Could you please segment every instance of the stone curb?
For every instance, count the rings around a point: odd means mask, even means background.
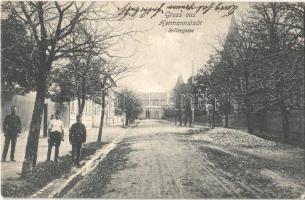
[[[107,155],[121,140],[123,136],[122,135],[118,136],[115,140],[108,144],[104,147],[96,151],[96,152],[93,156],[92,155],[90,160],[86,161],[85,165],[81,168],[77,169],[79,168],[72,169],[72,173],[67,177],[67,175],[63,175],[62,177],[51,182],[44,187],[40,190],[31,196],[31,198],[57,198],[61,197],[65,194],[75,185],[86,175],[94,170],[97,166]]]

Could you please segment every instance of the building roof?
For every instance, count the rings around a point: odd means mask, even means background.
[[[228,32],[226,38],[225,43],[224,47],[225,45],[225,48],[229,48],[232,40],[234,39],[238,31],[237,26],[238,28],[237,24],[234,13],[231,18],[231,20]]]

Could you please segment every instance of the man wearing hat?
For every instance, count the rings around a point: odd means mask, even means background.
[[[81,115],[77,115],[76,118],[77,122],[72,125],[70,129],[69,138],[70,143],[72,146],[72,161],[74,164],[75,165],[80,166],[80,153],[82,145],[82,143],[85,143],[86,141],[86,128],[82,122],[81,121]]]
[[[16,106],[12,106],[11,109],[11,114],[6,116],[6,117],[3,123],[3,130],[5,137],[4,147],[2,155],[2,162],[5,162],[9,146],[10,142],[11,143],[11,147],[10,160],[14,162],[15,161],[14,158],[16,142],[21,132],[21,120],[19,116],[17,115],[17,111]]]

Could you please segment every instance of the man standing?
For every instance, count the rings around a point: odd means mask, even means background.
[[[55,154],[54,161],[57,162],[58,160],[59,148],[62,140],[63,142],[64,140],[64,129],[63,122],[60,120],[58,111],[57,113],[56,111],[55,118],[56,119],[51,119],[49,123],[48,132],[48,146],[47,161],[50,161],[51,153],[53,145],[55,145]]]
[[[75,165],[80,166],[80,162],[79,164],[80,158],[80,153],[82,145],[82,143],[85,143],[86,141],[86,129],[84,125],[81,121],[81,115],[77,115],[77,122],[72,125],[70,130],[69,137],[70,144],[72,145],[72,161]],[[76,158],[75,156],[76,153]]]
[[[21,122],[20,117],[16,114],[17,112],[16,106],[12,106],[11,109],[11,114],[6,116],[6,117],[3,123],[3,130],[5,138],[5,142],[2,157],[2,162],[5,162],[9,146],[10,142],[11,144],[11,149],[10,160],[14,162],[15,162],[14,158],[16,142],[21,132]]]

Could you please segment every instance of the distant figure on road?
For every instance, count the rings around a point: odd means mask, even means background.
[[[81,115],[77,115],[77,122],[72,125],[70,129],[69,138],[70,143],[72,146],[72,163],[77,166],[80,166],[80,155],[82,144],[86,142],[86,128],[82,122],[81,121]]]
[[[21,122],[20,117],[16,114],[17,112],[16,106],[12,106],[11,109],[11,114],[6,116],[6,117],[3,123],[3,130],[5,138],[5,142],[3,151],[2,156],[2,162],[5,162],[9,146],[10,142],[11,143],[11,147],[10,160],[14,162],[15,162],[14,158],[16,142],[17,142],[17,136],[18,138],[21,132]]]
[[[63,122],[60,120],[58,111],[57,113],[56,111],[55,118],[56,119],[51,119],[49,123],[48,132],[48,148],[47,157],[47,161],[50,161],[51,153],[53,145],[55,145],[55,154],[54,161],[57,162],[58,160],[59,148],[62,140],[63,142],[64,140],[64,129]]]

